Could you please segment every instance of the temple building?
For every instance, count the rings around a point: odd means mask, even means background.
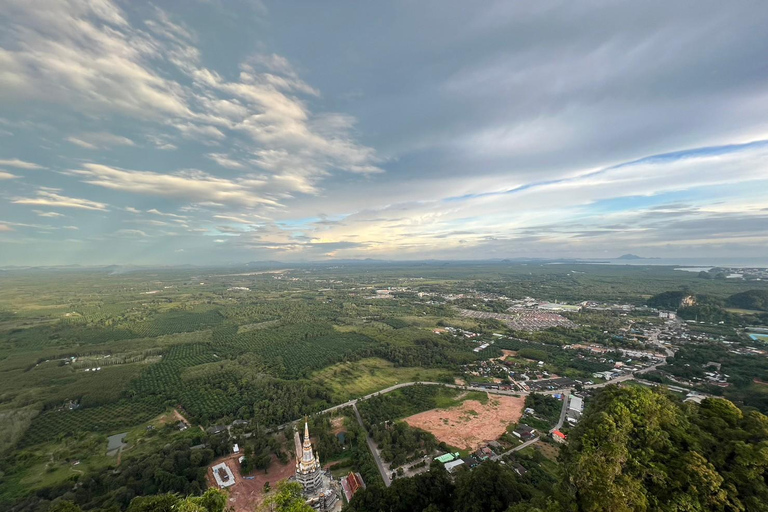
[[[319,460],[319,455],[313,452],[309,434],[308,424],[305,420],[304,438],[302,443],[298,430],[295,434],[296,469],[294,479],[303,486],[303,492],[308,504],[317,510],[325,512],[333,510],[338,502],[338,491],[329,472],[323,471]]]

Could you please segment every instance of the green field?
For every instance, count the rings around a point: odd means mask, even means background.
[[[378,358],[367,358],[355,362],[339,363],[314,373],[311,379],[331,388],[334,398],[341,402],[357,397],[363,396],[398,383],[407,382],[429,381],[434,382],[453,382],[453,376],[451,372],[439,369],[412,367],[395,367],[391,362]]]

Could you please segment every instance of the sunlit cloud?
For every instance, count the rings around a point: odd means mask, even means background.
[[[39,190],[36,197],[28,198],[20,197],[16,198],[12,201],[14,204],[33,205],[55,207],[70,208],[90,210],[107,210],[107,205],[103,203],[86,199],[74,198],[47,191]]]
[[[34,170],[43,169],[44,167],[40,165],[33,163],[14,158],[12,159],[0,159],[0,167],[12,167],[22,169]]]

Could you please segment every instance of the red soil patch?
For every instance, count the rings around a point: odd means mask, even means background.
[[[295,473],[295,459],[291,458],[287,464],[283,466],[273,454],[272,461],[266,474],[262,470],[257,470],[246,476],[255,477],[250,480],[245,478],[240,474],[238,459],[242,454],[233,454],[220,458],[211,463],[206,476],[208,487],[217,488],[211,467],[225,461],[235,475],[235,484],[227,489],[229,494],[229,505],[234,512],[253,512],[257,506],[261,504],[264,498],[263,486],[268,481],[273,489],[279,481],[287,479]]]
[[[497,439],[505,432],[508,425],[518,421],[522,415],[525,399],[521,397],[501,396],[489,396],[488,402],[484,405],[474,400],[467,400],[459,406],[448,409],[436,409],[417,414],[404,419],[409,425],[432,433],[439,441],[443,441],[450,446],[475,450],[486,443]]]

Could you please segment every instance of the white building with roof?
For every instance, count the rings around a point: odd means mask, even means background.
[[[234,475],[231,470],[226,464],[227,463],[222,462],[212,468],[214,478],[217,484],[221,488],[226,488],[235,484],[235,479]]]
[[[464,461],[461,459],[458,459],[451,461],[444,464],[445,469],[450,473],[453,473],[456,468],[464,464]]]

